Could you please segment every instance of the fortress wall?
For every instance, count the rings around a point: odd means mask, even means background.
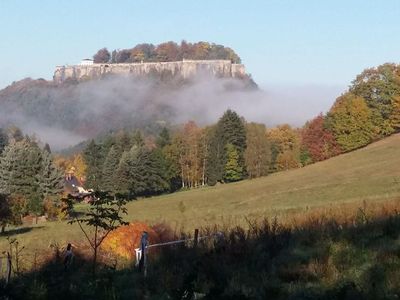
[[[86,65],[60,66],[56,67],[53,78],[55,82],[61,83],[67,79],[74,79],[78,81],[89,78],[98,78],[106,74],[130,74],[138,76],[144,75],[148,75],[152,73],[161,74],[164,72],[168,72],[175,76],[181,76],[186,79],[202,72],[210,73],[215,76],[228,77],[242,77],[246,75],[244,65],[240,64],[232,64],[230,60],[182,60],[184,61],[166,62],[135,63],[117,64],[100,64]]]

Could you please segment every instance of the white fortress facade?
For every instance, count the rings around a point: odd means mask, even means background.
[[[124,63],[113,64],[95,63],[89,59],[85,59],[78,65],[57,66],[55,70],[53,78],[56,83],[61,83],[68,79],[73,79],[79,81],[96,78],[100,78],[108,74],[122,74],[140,76],[146,75],[167,73],[173,76],[180,76],[185,79],[202,72],[210,73],[215,76],[231,78],[242,78],[247,76],[244,65],[242,64],[235,64],[228,60],[186,60],[170,62]]]

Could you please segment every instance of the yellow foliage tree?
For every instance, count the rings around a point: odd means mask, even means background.
[[[400,96],[394,96],[392,100],[392,104],[393,108],[392,113],[390,117],[390,121],[393,128],[397,131],[399,131],[400,129]]]

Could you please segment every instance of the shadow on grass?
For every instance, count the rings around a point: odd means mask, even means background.
[[[8,230],[1,234],[0,233],[0,237],[8,237],[20,234],[23,234],[29,232],[33,230],[44,228],[44,226],[33,226],[31,227],[22,227]]]
[[[62,256],[58,251],[48,258],[41,268],[14,278],[11,284],[0,292],[12,299],[195,299],[296,299],[397,299],[400,292],[400,215],[396,213],[369,220],[340,223],[332,219],[311,219],[304,224],[291,228],[266,220],[249,224],[249,230],[238,227],[217,234],[217,238],[201,240],[196,248],[184,244],[162,248],[149,256],[148,275],[146,279],[131,264],[121,269],[113,267],[111,261],[104,260],[99,265],[96,279],[90,272],[91,263],[88,254],[76,253],[75,260],[68,272],[64,270]],[[201,235],[213,235],[219,231],[214,228],[205,228]]]

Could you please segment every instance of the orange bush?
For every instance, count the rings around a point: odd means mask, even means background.
[[[129,259],[135,258],[135,249],[139,247],[141,238],[143,231],[147,231],[149,238],[149,243],[152,244],[159,242],[159,237],[157,233],[149,226],[144,223],[138,222],[133,222],[126,226],[122,226],[115,230],[110,233],[103,242],[101,246],[103,250],[123,257]]]

